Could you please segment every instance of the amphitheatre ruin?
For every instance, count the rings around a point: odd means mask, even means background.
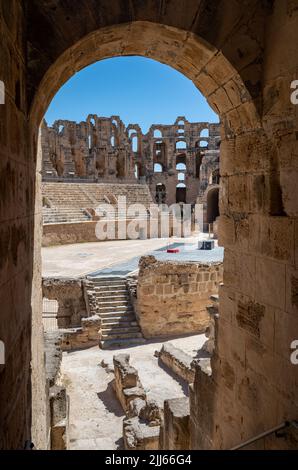
[[[31,0],[25,2],[0,0],[0,76],[5,98],[0,103],[1,200],[0,253],[0,395],[0,449],[83,450],[274,450],[298,449],[298,328],[298,282],[297,107],[291,100],[291,87],[298,69],[297,44],[298,9],[295,0],[273,1],[248,0],[244,2],[223,0],[214,2],[189,0],[186,7],[179,0],[132,2],[84,0],[78,2]],[[44,117],[54,95],[75,73],[95,62],[121,56],[144,56],[170,66],[190,79],[219,117],[219,122],[189,121],[183,114],[170,124],[153,122],[146,133],[138,123],[126,124],[119,115],[103,116],[94,108],[82,122],[61,118],[49,125]]]

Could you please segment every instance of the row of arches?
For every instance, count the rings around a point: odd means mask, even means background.
[[[156,138],[163,138],[163,133],[161,129],[157,129],[156,127],[153,132],[153,137]],[[199,135],[199,139],[205,138],[209,138],[209,132],[208,128],[206,128],[202,130]],[[183,135],[185,133],[184,128],[181,128],[181,127],[177,129],[176,133],[179,134]],[[184,127],[184,123],[183,121],[179,121],[178,124],[179,126],[183,125]]]

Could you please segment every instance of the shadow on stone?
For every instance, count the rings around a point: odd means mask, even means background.
[[[118,417],[122,416],[124,417],[125,415],[120,404],[119,403],[116,397],[114,389],[112,383],[114,381],[110,381],[107,386],[106,390],[97,393],[98,398],[102,401],[108,411],[112,413],[116,416]]]

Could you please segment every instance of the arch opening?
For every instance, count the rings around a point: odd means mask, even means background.
[[[219,188],[217,187],[215,188],[210,189],[207,195],[207,223],[209,224],[213,224],[216,219],[219,215]]]

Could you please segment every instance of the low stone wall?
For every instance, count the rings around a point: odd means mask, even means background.
[[[90,220],[92,221],[66,223],[50,224],[43,225],[43,229],[42,246],[46,247],[50,246],[88,242],[96,242],[105,241],[98,238],[96,234],[98,229],[104,233],[107,231],[105,226],[107,221],[102,221]],[[150,229],[150,219],[145,220],[140,220],[139,223],[147,224],[147,238],[158,238],[168,236],[161,233],[158,220],[151,220],[151,232]],[[124,239],[122,235],[118,237],[119,222],[117,221],[108,221],[108,223],[115,223],[115,232],[113,237],[111,231],[108,240],[113,240]],[[173,232],[172,220],[170,218],[169,236],[172,236]],[[132,223],[132,219],[126,219],[126,228]],[[138,233],[139,229],[137,225],[135,231]],[[126,238],[132,238],[127,235],[127,229],[126,230]],[[143,238],[141,234],[135,238]],[[120,223],[123,224],[123,219]],[[136,221],[134,222],[136,226]]]
[[[86,318],[82,318],[81,323],[81,327],[77,328],[70,328],[66,330],[63,330],[63,335],[61,344],[61,348],[65,351],[69,351],[74,350],[83,349],[99,345],[99,339],[100,335],[99,332],[101,325],[101,321],[98,315],[94,315]]]
[[[178,376],[190,384],[194,381],[195,371],[194,367],[192,366],[193,358],[187,354],[183,351],[169,343],[164,343],[158,355],[160,361],[164,364]]]
[[[123,421],[123,434],[124,448],[127,450],[157,450],[159,447],[160,426],[162,421],[162,412],[154,400],[148,400],[145,392],[138,375],[138,371],[128,363],[130,358],[128,354],[118,354],[113,357],[114,371],[115,376],[114,385],[115,392],[126,415]]]
[[[87,222],[75,223],[71,223],[51,224],[43,225],[43,229],[42,246],[46,247],[49,246],[80,243],[85,241],[92,242],[98,241],[98,240],[95,234],[96,221],[85,221]]]
[[[87,316],[86,304],[85,303],[83,287],[83,281],[79,279],[53,278],[43,278],[42,287],[43,297],[53,300],[57,300],[58,304],[57,320],[59,328],[68,328],[80,326],[82,318]]]
[[[153,256],[145,256],[140,259],[137,290],[136,313],[144,338],[204,332],[209,324],[210,318],[206,308],[210,303],[210,296],[218,293],[218,286],[222,279],[223,270],[221,262],[212,263],[172,262],[157,261]]]

